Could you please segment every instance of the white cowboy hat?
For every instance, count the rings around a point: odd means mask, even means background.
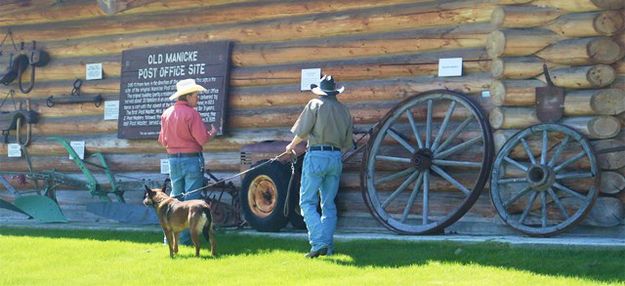
[[[319,95],[325,96],[329,94],[327,93],[332,93],[336,92],[338,94],[342,93],[344,91],[344,87],[341,87],[337,89],[336,86],[335,82],[332,76],[330,75],[325,75],[321,80],[318,87],[313,85],[311,90],[314,94]]]
[[[194,79],[185,79],[177,82],[176,86],[177,90],[174,94],[169,97],[169,100],[175,100],[179,97],[183,95],[195,92],[199,92],[207,90],[205,88],[197,84],[196,83]]]

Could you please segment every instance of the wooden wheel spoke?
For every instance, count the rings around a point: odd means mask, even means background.
[[[528,204],[525,208],[519,220],[519,223],[523,224],[523,222],[527,217],[536,198],[537,198],[538,192],[533,192],[528,201]]]
[[[560,190],[565,192],[579,199],[584,201],[586,200],[585,196],[584,196],[577,192],[573,190],[568,187],[557,182],[556,182],[552,185],[555,187]]]
[[[580,159],[585,156],[585,151],[583,150],[576,155],[566,160],[566,161],[555,167],[554,166],[554,170],[556,173],[558,172],[562,169]]]
[[[552,198],[554,202],[562,214],[566,219],[569,219],[570,217],[568,214],[568,213],[559,198],[551,187],[550,189],[549,187],[548,192],[549,194]]]
[[[426,148],[430,148],[431,137],[432,121],[432,99],[427,100],[427,112],[426,131],[426,137],[425,146]]]
[[[434,158],[438,159],[442,159],[465,149],[469,147],[477,142],[482,140],[482,136],[478,136],[467,141],[454,146],[446,150],[439,153],[435,153]]]
[[[543,130],[542,135],[542,142],[541,153],[540,162],[542,166],[547,163],[548,142],[547,131],[548,130]]]
[[[420,186],[423,180],[424,174],[423,172],[419,174],[419,175],[411,193],[407,203],[405,207],[404,208],[401,220],[402,224],[406,220],[419,191]]]
[[[384,208],[391,202],[411,183],[418,177],[420,173],[419,171],[415,171],[394,191],[387,198],[382,204],[382,208]]]
[[[557,148],[549,162],[548,161],[548,166],[553,166],[557,160],[568,143],[570,137],[567,135],[560,143]]]
[[[528,167],[512,159],[507,156],[503,158],[505,159],[503,160],[514,166],[518,168],[523,171],[528,171]]]
[[[527,183],[527,178],[525,177],[514,177],[512,178],[502,178],[497,181],[498,184],[503,184],[520,183]]]
[[[546,227],[547,225],[547,218],[548,220],[547,213],[546,194],[545,192],[541,192],[541,221],[542,227]]]
[[[480,168],[484,165],[480,162],[462,161],[445,160],[441,160],[435,159],[431,162],[434,164],[442,166],[466,167],[475,168]]]
[[[506,208],[511,204],[515,202],[530,191],[533,190],[528,186],[522,190],[507,201],[503,203],[503,206]]]
[[[441,139],[446,129],[452,114],[455,111],[456,103],[455,101],[452,101],[446,113],[442,124],[438,131],[438,133],[432,145],[431,150],[435,150],[440,142]]]
[[[422,222],[423,224],[427,224],[429,220],[428,221],[429,213],[429,174],[430,176],[429,170],[426,170],[425,173],[423,187],[423,203],[422,218]]]
[[[405,148],[412,154],[414,154],[416,150],[407,142],[395,131],[393,129],[389,128],[387,132],[391,137],[399,143]]]
[[[394,174],[377,179],[376,179],[374,183],[377,185],[383,183],[394,180],[394,179],[405,176],[415,171],[415,167],[411,167],[407,169]]]
[[[465,119],[447,138],[442,144],[435,149],[430,149],[432,150],[435,154],[438,150],[442,150],[448,146],[464,129],[468,124],[472,121],[473,117],[468,117],[470,118]]]
[[[521,140],[523,147],[527,155],[530,160],[531,163],[535,165],[536,163],[535,159],[528,144],[524,138],[519,139]]]
[[[565,173],[557,174],[556,177],[557,180],[564,179],[576,178],[579,179],[586,178],[590,178],[594,177],[594,174],[590,172],[575,172],[573,173]]]
[[[449,174],[439,167],[435,165],[432,165],[431,168],[434,172],[438,174],[450,183],[455,186],[466,195],[468,195],[472,192],[469,190],[456,180],[452,177]]]
[[[392,162],[411,163],[411,159],[409,158],[398,157],[382,155],[377,155],[375,156],[376,160],[390,161]]]
[[[423,143],[420,137],[418,129],[413,115],[410,111],[411,110],[407,110],[406,113],[406,115],[409,121],[410,125],[418,144],[419,149],[424,148],[424,147]]]

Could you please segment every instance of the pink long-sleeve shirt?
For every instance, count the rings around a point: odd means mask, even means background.
[[[161,145],[165,147],[168,154],[202,152],[204,144],[211,138],[199,113],[185,101],[177,101],[175,104],[164,111],[161,117],[161,128],[158,141]]]

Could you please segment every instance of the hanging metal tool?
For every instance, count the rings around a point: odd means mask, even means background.
[[[562,118],[564,110],[564,102],[565,92],[563,88],[555,86],[551,80],[546,64],[543,65],[544,75],[547,82],[547,87],[539,87],[535,88],[536,98],[536,111],[538,119],[545,123],[553,123]]]
[[[36,124],[39,119],[39,114],[31,109],[30,99],[25,100],[26,106],[24,110],[21,101],[18,108],[13,98],[15,109],[15,111],[9,112],[0,112],[0,123],[4,124],[0,128],[5,144],[12,143],[17,143],[24,147],[30,144],[32,130],[32,124]],[[9,142],[9,135],[12,130],[15,130],[15,142]],[[11,90],[5,99],[0,105],[0,107],[4,105],[8,97],[13,97],[15,91]],[[26,127],[26,135],[24,139],[22,136],[22,127],[25,123]]]
[[[70,96],[60,97],[56,98],[53,96],[48,97],[46,103],[47,107],[52,107],[57,104],[65,104],[86,103],[94,103],[97,108],[102,104],[103,98],[101,95],[91,96],[81,96],[80,89],[83,83],[81,79],[76,79],[73,84],[73,88]]]
[[[25,88],[23,84],[21,73],[18,74],[18,82],[20,90],[25,94],[30,92],[33,89],[35,81],[35,73],[36,67],[40,67],[44,66],[48,63],[50,58],[48,53],[42,50],[38,50],[36,47],[36,43],[34,40],[32,43],[32,49],[26,52],[23,47],[24,43],[22,41],[22,55],[28,59],[28,63],[31,69],[30,80],[29,85]]]

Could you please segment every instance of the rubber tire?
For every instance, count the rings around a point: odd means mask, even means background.
[[[285,227],[288,222],[288,217],[284,217],[284,208],[286,200],[287,191],[290,175],[289,167],[280,163],[275,161],[265,165],[246,174],[242,182],[242,187],[240,193],[241,208],[245,219],[253,228],[260,232],[276,232]],[[269,177],[275,184],[278,195],[276,205],[269,215],[262,217],[256,215],[250,208],[248,201],[248,193],[250,185],[257,177],[263,175]],[[267,161],[265,160],[252,165],[252,168]]]

